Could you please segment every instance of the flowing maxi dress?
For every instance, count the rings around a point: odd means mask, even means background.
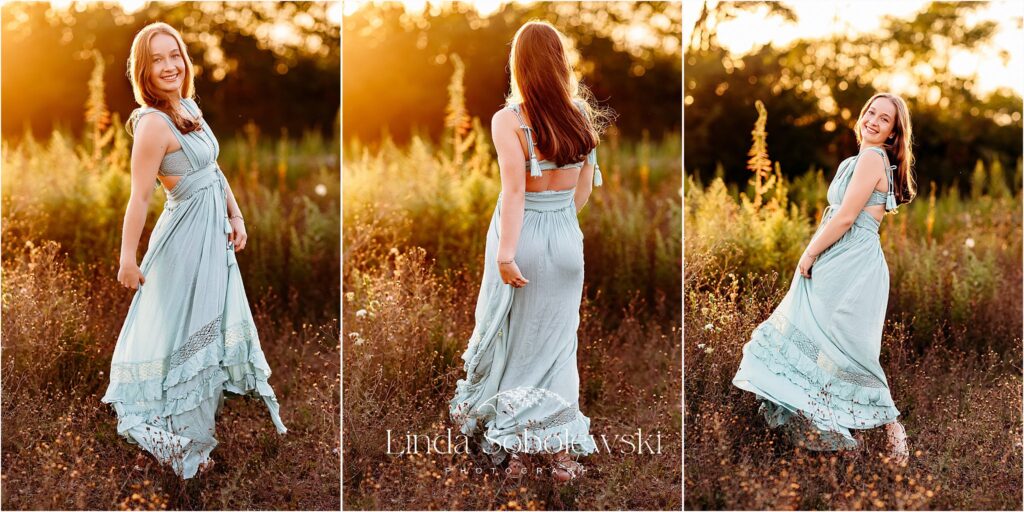
[[[589,432],[590,420],[579,408],[579,376],[577,366],[577,333],[584,275],[583,234],[578,223],[573,189],[561,191],[526,192],[524,219],[515,259],[522,272],[530,281],[524,288],[515,288],[503,282],[496,262],[500,231],[500,195],[487,232],[484,272],[475,311],[475,328],[463,357],[466,378],[457,382],[456,392],[449,405],[450,416],[463,434],[474,438],[495,464],[501,463],[509,453],[521,452],[530,453],[565,451],[573,455],[588,455],[597,449]],[[523,121],[518,103],[508,107],[516,114],[525,133],[529,157],[527,161],[531,176],[540,176],[542,171],[558,167],[553,161],[537,161],[531,129]],[[586,159],[595,166],[594,185],[602,185],[594,149]],[[583,161],[567,166],[581,168]],[[577,105],[586,116],[583,105],[577,101]]]
[[[894,421],[900,413],[894,404],[886,377],[879,363],[882,335],[888,297],[890,275],[879,240],[879,221],[862,209],[849,231],[819,255],[812,268],[812,277],[808,279],[795,272],[788,292],[767,320],[757,326],[742,351],[742,360],[732,383],[741,389],[755,393],[761,404],[760,410],[771,428],[785,426],[795,441],[813,450],[857,449],[858,443],[849,429],[869,429]],[[859,154],[842,162],[827,191],[828,205],[816,230],[821,230],[840,205],[856,166]],[[896,208],[892,171],[882,148],[867,148],[881,153],[886,164],[888,193],[874,191],[865,205],[884,204],[886,212]]]
[[[185,479],[193,477],[215,446],[215,416],[222,403],[224,391],[262,397],[279,434],[287,432],[279,416],[279,404],[268,381],[271,371],[262,351],[241,280],[232,244],[227,240],[231,229],[227,218],[225,178],[218,165],[219,144],[208,124],[201,120],[202,129],[183,135],[164,112],[148,107],[133,112],[133,122],[152,112],[166,119],[182,148],[165,156],[158,174],[183,176],[167,193],[166,203],[152,233],[147,250],[140,267],[146,282],[135,292],[112,356],[109,385],[101,402],[112,404],[118,418],[117,431],[131,443],[138,444]],[[194,115],[199,116],[198,105],[190,98],[181,102]]]

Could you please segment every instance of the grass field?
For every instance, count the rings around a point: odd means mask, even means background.
[[[442,435],[451,427],[447,405],[458,379],[464,377],[461,357],[474,326],[473,313],[482,269],[485,233],[501,187],[489,137],[476,123],[464,150],[418,138],[400,147],[387,140],[371,148],[352,140],[346,147],[343,170],[345,266],[343,311],[344,417],[344,501],[346,509],[678,509],[681,505],[681,323],[680,310],[681,254],[680,151],[678,134],[626,143],[610,135],[598,151],[606,186],[597,189],[579,218],[585,239],[586,274],[578,353],[582,411],[591,418],[591,435],[629,434],[638,428],[661,434],[661,454],[603,452],[584,459],[589,471],[578,482],[556,487],[546,475],[531,475],[516,483],[481,460],[461,454],[433,453],[406,457],[388,453],[388,429],[400,440],[407,434]]]
[[[110,358],[132,295],[116,282],[121,224],[130,188],[128,157],[130,144],[116,116],[101,140],[77,139],[58,130],[42,142],[29,137],[3,143],[2,192],[3,205],[2,364],[2,508],[8,509],[338,509],[340,461],[339,291],[336,283],[340,282],[338,142],[311,132],[296,140],[262,137],[253,126],[235,137],[219,133],[222,149],[219,161],[245,213],[250,242],[238,258],[264,352],[274,372],[271,378],[289,434],[278,437],[261,402],[237,398],[228,401],[217,422],[219,446],[212,452],[217,464],[209,475],[187,481],[150,461],[136,468],[138,449],[118,436],[113,408],[99,402],[107,386]],[[139,258],[163,202],[162,189],[154,194]]]
[[[887,460],[883,431],[867,431],[864,451],[821,454],[793,446],[784,435],[768,430],[752,395],[731,386],[743,345],[784,296],[798,260],[825,205],[826,178],[820,170],[777,185],[762,208],[754,208],[745,193],[716,179],[706,184],[687,178],[685,224],[685,505],[687,509],[991,509],[1021,508],[1021,356],[1022,304],[1020,163],[1009,181],[1000,166],[979,164],[967,189],[922,190],[917,200],[882,220],[881,242],[891,273],[888,313],[882,344],[881,361],[910,440],[912,456],[904,467]]]

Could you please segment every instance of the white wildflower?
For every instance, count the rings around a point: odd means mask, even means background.
[[[969,237],[965,240],[964,244],[966,247],[970,249],[975,247],[975,240]]]
[[[361,337],[360,333],[353,331],[348,334],[349,337],[354,340],[353,344],[357,346],[363,344],[364,342],[363,338]]]
[[[715,330],[714,329],[714,325],[711,323],[709,323],[704,326],[704,330],[709,331]]]
[[[704,343],[700,343],[696,346],[700,349],[704,349],[706,345]]]
[[[322,197],[326,196],[327,192],[327,187],[323,184],[317,184],[314,188],[314,190],[315,194]]]
[[[366,316],[367,314],[367,310],[365,309],[359,309],[355,314],[357,318],[361,318]]]

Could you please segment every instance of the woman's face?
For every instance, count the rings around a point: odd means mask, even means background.
[[[180,94],[181,89],[185,75],[185,60],[175,38],[167,34],[159,33],[154,35],[150,42],[151,58],[150,66],[151,71],[150,78],[153,86],[158,90],[170,96]]]
[[[895,105],[889,100],[885,98],[876,98],[868,107],[864,113],[860,123],[861,137],[864,142],[873,145],[881,145],[892,140],[888,138],[893,132],[895,126],[896,112]]]

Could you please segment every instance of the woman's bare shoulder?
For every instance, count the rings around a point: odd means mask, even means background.
[[[880,167],[883,163],[883,157],[879,152],[871,148],[864,148],[857,154],[858,162],[858,167],[863,162],[870,166],[874,166],[876,164]]]
[[[520,125],[514,112],[509,107],[503,107],[494,113],[491,119],[492,132],[502,129],[514,129]]]
[[[141,112],[135,124],[134,135],[134,143],[150,146],[166,147],[173,136],[171,129],[167,121],[163,119],[162,115],[156,111],[149,111],[147,112]]]
[[[866,173],[873,175],[884,176],[884,161],[882,156],[876,151],[869,148],[865,148],[859,152],[854,170],[854,174],[860,175]]]

